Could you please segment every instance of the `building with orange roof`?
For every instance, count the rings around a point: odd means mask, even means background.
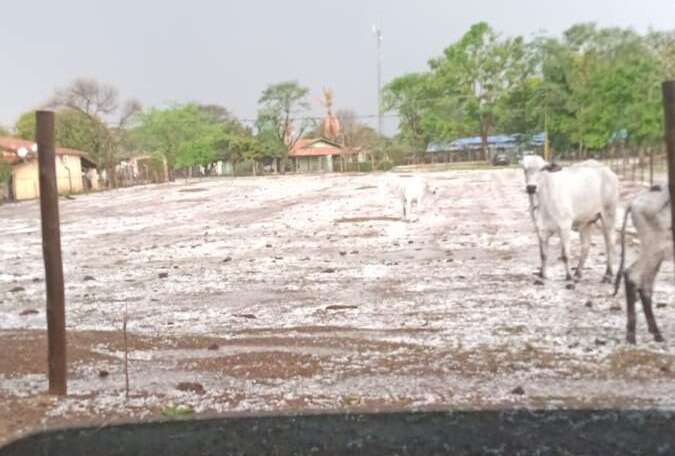
[[[12,137],[0,137],[0,160],[10,167],[9,179],[4,185],[0,184],[0,198],[18,201],[39,198],[39,173],[37,155],[37,146],[34,142]],[[78,150],[58,147],[56,151],[56,163],[57,185],[60,194],[80,193],[85,189],[84,178],[85,173],[89,170],[95,170],[96,165],[87,157],[86,153]]]

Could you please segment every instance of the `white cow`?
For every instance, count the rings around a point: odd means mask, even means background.
[[[534,223],[539,242],[541,262],[540,277],[546,279],[549,238],[556,233],[561,239],[562,258],[566,271],[566,280],[573,281],[568,262],[571,230],[579,229],[581,241],[581,251],[575,275],[577,279],[581,278],[583,267],[589,253],[592,227],[595,222],[600,221],[605,242],[607,261],[607,266],[603,282],[610,283],[613,277],[613,237],[616,209],[619,197],[619,182],[615,174],[607,167],[595,161],[582,162],[574,166],[563,168],[555,164],[549,164],[538,156],[525,156],[521,163],[525,173],[526,191],[530,198],[530,213]]]
[[[627,208],[622,227],[621,241],[622,245],[620,267],[616,278],[614,295],[618,292],[622,276],[625,280],[625,284],[627,308],[627,342],[634,344],[636,339],[636,312],[635,307],[637,299],[636,292],[639,294],[649,331],[657,342],[664,341],[654,318],[652,306],[652,295],[656,276],[663,261],[673,256],[672,235],[671,204],[669,192],[666,188],[655,186],[651,190],[638,194]],[[639,257],[627,270],[623,270],[625,259],[625,233],[627,221],[630,215],[640,243]]]
[[[420,176],[402,177],[399,176],[393,184],[394,190],[401,202],[402,208],[402,220],[411,220],[413,204],[418,212],[421,209],[424,201],[426,200],[429,194],[434,194],[437,192],[431,189],[426,179]]]

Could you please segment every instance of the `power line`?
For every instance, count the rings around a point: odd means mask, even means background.
[[[369,114],[365,115],[353,115],[347,116],[351,119],[378,119],[379,117],[386,118],[398,118],[402,116],[399,114]],[[291,121],[298,121],[309,120],[320,121],[325,119],[325,116],[301,116],[299,117],[293,117],[288,119]],[[235,119],[243,123],[256,123],[259,119],[249,118],[238,118],[234,117],[231,119]]]

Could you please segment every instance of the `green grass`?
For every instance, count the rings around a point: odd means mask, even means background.
[[[161,410],[161,414],[166,417],[173,418],[177,418],[190,416],[194,414],[194,410],[190,406],[184,405],[179,405],[171,404],[166,406]]]

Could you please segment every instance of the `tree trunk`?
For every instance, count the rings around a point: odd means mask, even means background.
[[[488,162],[490,161],[489,152],[488,138],[490,129],[489,120],[484,116],[481,121],[480,130],[481,144],[481,148],[482,160]]]
[[[489,158],[487,132],[482,130],[481,135],[481,156],[482,154],[481,160],[488,162],[489,162]]]
[[[287,154],[282,157],[281,169],[280,172],[281,174],[285,174],[286,172],[287,165],[288,161],[288,156]]]
[[[108,175],[107,177],[108,177],[106,184],[109,189],[112,189],[117,187],[117,177],[116,175],[114,163],[113,163],[109,161],[106,165],[106,171]]]

